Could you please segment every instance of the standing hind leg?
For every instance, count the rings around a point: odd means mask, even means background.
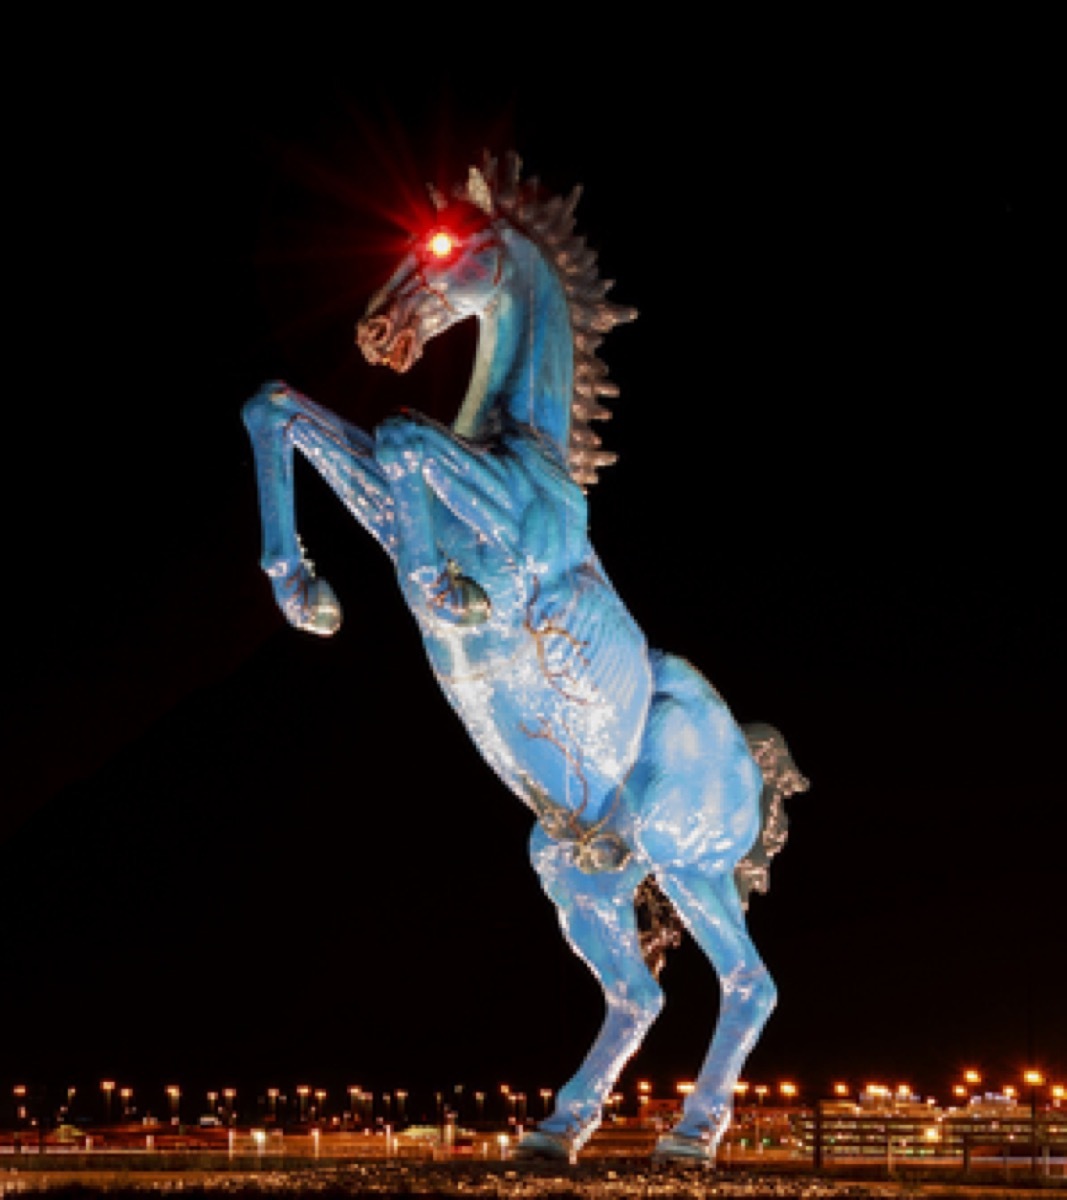
[[[631,777],[630,801],[635,821],[635,842],[651,864],[657,881],[718,974],[721,991],[720,1017],[709,1050],[676,1128],[658,1143],[657,1156],[711,1158],[731,1118],[734,1083],[773,1006],[775,989],[748,935],[732,872],[759,832],[760,771],[750,753],[744,735],[717,694],[689,664],[667,655],[653,657],[654,693],[637,767]]]
[[[732,874],[704,875],[698,867],[657,872],[658,883],[675,906],[694,939],[713,964],[720,981],[720,1011],[713,1038],[691,1094],[687,1098],[680,1121],[657,1144],[656,1157],[714,1159],[716,1149],[731,1120],[735,1085],[743,1066],[776,1002],[776,987],[746,931],[743,912]]]
[[[633,860],[620,870],[591,874],[581,871],[572,861],[570,845],[553,840],[537,825],[531,840],[531,857],[549,897],[556,903],[563,931],[575,953],[587,963],[603,990],[607,1010],[600,1032],[578,1071],[558,1092],[554,1112],[523,1139],[518,1150],[521,1156],[572,1159],[600,1124],[604,1105],[623,1067],[636,1050],[662,1007],[663,997],[642,956],[634,908],[634,894],[648,867]]]

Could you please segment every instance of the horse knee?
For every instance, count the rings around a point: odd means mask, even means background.
[[[777,987],[766,967],[762,965],[739,975],[730,980],[725,989],[735,995],[744,1005],[752,1010],[764,1021],[769,1016],[777,1003]]]
[[[277,423],[283,407],[288,397],[288,391],[283,383],[273,382],[265,385],[243,405],[241,412],[242,419],[249,432],[254,433]]]
[[[639,1028],[649,1028],[663,1009],[665,1000],[662,990],[656,980],[645,971],[624,980],[620,980],[616,986],[606,988],[608,1008],[631,1021]]]

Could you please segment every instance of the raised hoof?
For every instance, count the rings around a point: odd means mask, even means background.
[[[701,1138],[697,1138],[675,1133],[669,1133],[660,1137],[653,1152],[653,1161],[700,1163],[707,1165],[714,1165],[714,1154],[708,1142]]]
[[[522,1160],[544,1160],[574,1162],[576,1157],[569,1139],[563,1136],[539,1131],[532,1131],[523,1135],[514,1152],[514,1158]]]
[[[342,611],[339,601],[328,583],[321,579],[310,579],[307,584],[304,595],[283,604],[283,610],[290,623],[302,631],[325,637],[336,633],[342,622]]]

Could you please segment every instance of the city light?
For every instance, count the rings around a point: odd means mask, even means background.
[[[105,1097],[106,1118],[109,1123],[111,1119],[111,1097],[116,1085],[113,1080],[103,1080],[100,1084],[101,1089]]]

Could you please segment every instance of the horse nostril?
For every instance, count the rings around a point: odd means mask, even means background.
[[[366,358],[372,362],[379,362],[387,351],[392,332],[392,321],[386,314],[358,321],[356,328],[356,343]]]
[[[390,337],[392,323],[388,316],[382,315],[360,321],[357,325],[357,343],[361,346],[377,348],[387,343]]]

